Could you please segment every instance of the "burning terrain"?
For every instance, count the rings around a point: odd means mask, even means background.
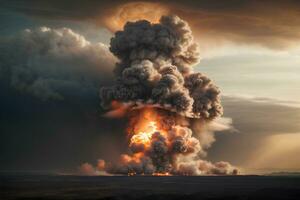
[[[144,20],[133,22],[128,22],[121,31],[117,31],[111,41],[110,50],[119,60],[115,68],[115,81],[111,86],[101,87],[100,92],[101,107],[106,110],[105,117],[126,117],[128,121],[128,126],[126,130],[128,141],[128,152],[121,155],[118,162],[107,162],[100,159],[96,167],[86,163],[81,166],[81,171],[95,174],[104,172],[110,174],[147,175],[176,175],[237,174],[238,170],[228,163],[223,161],[214,163],[203,160],[206,154],[205,150],[214,141],[212,133],[205,131],[206,127],[210,126],[221,116],[223,111],[221,105],[219,88],[207,77],[203,74],[193,71],[192,66],[199,62],[199,54],[198,47],[194,40],[189,26],[185,21],[176,16],[162,16],[159,23],[154,23]]]

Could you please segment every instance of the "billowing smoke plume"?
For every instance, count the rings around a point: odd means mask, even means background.
[[[115,70],[116,78],[116,84],[111,87],[102,88],[100,94],[101,102],[104,107],[111,105],[111,101],[115,100],[123,102],[140,102],[153,105],[153,103],[186,116],[207,119],[212,119],[222,114],[222,109],[219,98],[219,89],[204,75],[200,73],[192,73],[191,66],[195,64],[199,61],[198,45],[194,42],[191,30],[186,22],[175,16],[163,16],[158,24],[152,24],[148,21],[128,22],[125,26],[123,31],[116,32],[115,37],[111,39],[111,45],[110,49],[113,54],[117,56],[120,60]]]
[[[194,73],[191,67],[199,61],[198,45],[194,42],[191,30],[187,23],[176,16],[163,16],[157,25],[144,20],[135,22],[129,22],[124,26],[124,30],[116,32],[111,41],[110,51],[120,60],[115,69],[116,80],[113,86],[101,88],[100,97],[102,107],[111,111],[105,116],[115,116],[121,112],[129,118],[128,132],[129,142],[129,153],[122,155],[117,163],[106,163],[102,160],[104,171],[115,174],[169,174],[188,175],[211,174],[236,174],[237,170],[226,162],[211,163],[200,159],[206,155],[205,150],[213,141],[203,144],[193,135],[193,131],[198,131],[222,114],[222,107],[220,103],[220,91],[209,78],[200,73]]]

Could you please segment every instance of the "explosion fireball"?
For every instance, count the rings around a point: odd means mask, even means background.
[[[237,174],[238,170],[226,162],[212,163],[201,159],[206,155],[205,146],[193,133],[204,134],[199,127],[203,127],[222,115],[222,107],[220,101],[220,91],[210,79],[201,73],[194,73],[191,66],[199,62],[198,46],[194,41],[190,28],[186,22],[176,16],[163,16],[158,23],[151,23],[145,20],[127,23],[122,31],[117,31],[111,41],[110,51],[119,59],[115,69],[116,80],[113,85],[100,88],[100,98],[102,107],[107,110],[106,117],[127,117],[129,121],[127,129],[128,139],[128,153],[121,155],[118,163],[105,162],[104,160],[99,160],[97,171],[104,171],[111,174],[146,175],[191,175],[214,174]]]

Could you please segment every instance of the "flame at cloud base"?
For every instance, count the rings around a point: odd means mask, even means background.
[[[114,174],[152,174],[167,175],[171,174],[183,175],[218,174],[237,174],[237,170],[226,162],[218,162],[214,164],[200,159],[206,154],[199,140],[193,136],[193,131],[200,131],[202,127],[214,120],[222,114],[222,107],[220,103],[220,91],[209,78],[200,73],[194,73],[191,66],[199,62],[198,46],[194,41],[190,28],[186,22],[176,16],[163,16],[158,23],[151,23],[145,20],[134,22],[128,22],[124,27],[124,31],[118,31],[111,40],[110,50],[120,60],[115,69],[116,82],[111,86],[101,88],[100,92],[101,106],[109,111],[105,116],[112,117],[121,117],[125,115],[130,120],[127,130],[129,141],[129,152],[120,156],[119,163],[106,163],[101,160],[101,164],[106,172]],[[198,127],[193,130],[189,127]]]
[[[200,159],[205,156],[205,152],[198,139],[192,135],[193,131],[189,127],[192,123],[189,118],[186,118],[160,108],[146,107],[137,109],[131,110],[129,116],[130,121],[127,129],[129,149],[128,154],[122,154],[117,162],[112,163],[99,160],[95,168],[86,163],[81,166],[81,172],[87,175],[94,175],[104,171],[110,174],[145,175],[165,176],[172,175],[201,175],[228,174],[235,175],[239,171],[227,162],[221,162],[213,163]]]

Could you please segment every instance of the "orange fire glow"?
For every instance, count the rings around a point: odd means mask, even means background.
[[[126,22],[131,21],[131,22],[144,19],[149,21],[153,23],[157,23],[162,15],[166,15],[170,12],[169,11],[166,7],[159,3],[147,2],[129,2],[131,3],[124,4],[110,11],[105,17],[104,24],[112,31],[114,31],[122,29],[122,28]]]
[[[130,156],[126,154],[121,155],[121,162],[123,163],[127,163],[132,162],[139,163],[141,158],[145,155],[141,152],[138,153],[136,153],[131,156]]]
[[[145,131],[138,132],[138,133],[132,136],[130,143],[130,145],[133,144],[140,144],[149,145],[152,136],[157,130],[156,122],[152,121],[150,122],[149,122],[148,126],[147,126]]]
[[[126,166],[129,165],[138,165],[144,162],[147,155],[148,150],[150,150],[153,140],[153,135],[158,132],[162,136],[167,137],[167,127],[164,126],[164,120],[167,118],[157,108],[149,107],[142,107],[144,108],[135,109],[131,110],[130,122],[127,130],[129,138],[129,146],[138,148],[141,147],[141,151],[135,152],[130,153],[132,154],[125,154],[121,155],[120,159],[120,163]],[[142,175],[146,174],[135,172],[134,169],[129,169],[127,175],[129,176]],[[156,172],[151,175],[156,176],[170,176],[169,172]]]
[[[167,133],[163,129],[160,124],[160,121],[162,117],[152,108],[144,108],[142,112],[140,112],[140,114],[134,118],[133,119],[132,124],[128,130],[128,131],[131,136],[129,145],[144,145],[144,146],[149,148],[152,135],[157,132],[160,132],[160,134],[164,135]]]
[[[171,176],[171,174],[167,172],[165,173],[154,173],[151,175],[156,176]]]
[[[111,102],[111,111],[106,112],[103,116],[110,118],[121,118],[125,116],[129,108],[129,106],[115,100]]]

